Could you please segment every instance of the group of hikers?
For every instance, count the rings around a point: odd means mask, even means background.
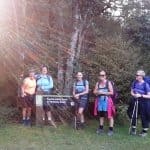
[[[146,137],[149,126],[150,118],[150,86],[145,80],[145,72],[142,70],[137,70],[135,80],[131,87],[131,93],[132,99],[128,111],[128,113],[131,119],[131,125],[130,134],[135,135],[137,134],[136,130],[138,113],[140,116],[143,129],[139,135],[142,137]],[[23,125],[27,126],[31,126],[31,116],[32,108],[35,97],[36,94],[47,95],[52,94],[53,82],[52,76],[48,74],[48,70],[46,66],[43,66],[41,70],[41,74],[35,74],[33,70],[30,69],[29,76],[24,79],[21,88],[21,92],[22,114],[22,121]],[[105,118],[108,118],[109,122],[108,136],[112,136],[114,134],[113,130],[114,126],[114,118],[116,111],[114,101],[114,86],[112,81],[108,80],[106,72],[102,70],[99,73],[99,79],[94,88],[93,93],[96,96],[94,108],[94,115],[99,115],[99,124],[96,133],[100,135],[104,133],[104,122]],[[76,112],[75,113],[79,121],[77,125],[77,129],[83,129],[85,126],[85,118],[84,113],[88,103],[89,82],[83,78],[83,72],[77,72],[76,76],[76,80],[73,85],[73,89],[72,93],[75,103],[75,108]],[[45,102],[43,100],[43,122],[47,118],[48,122],[52,124],[52,125],[56,127],[52,117],[51,110],[50,106]]]

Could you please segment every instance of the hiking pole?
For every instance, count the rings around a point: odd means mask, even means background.
[[[138,105],[137,107],[138,103],[138,98],[135,102],[132,114],[130,122],[129,133],[130,135],[131,132],[132,124],[134,116],[134,113],[136,116],[135,115],[136,118],[136,124],[137,126],[137,121],[138,109]],[[136,112],[136,115],[135,113]]]
[[[137,129],[138,119],[138,99],[137,97],[136,104],[136,125],[135,125]],[[136,129],[135,132],[136,134]]]

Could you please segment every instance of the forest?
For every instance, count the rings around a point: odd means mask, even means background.
[[[98,79],[98,74],[100,70],[105,70],[107,73],[110,80],[114,81],[117,87],[119,94],[118,102],[122,105],[127,104],[130,97],[130,86],[135,77],[135,72],[139,69],[144,69],[147,75],[150,75],[150,4],[150,0],[35,0],[0,0],[0,59],[1,68],[0,66],[0,101],[3,105],[16,106],[16,99],[20,76],[22,74],[27,75],[28,69],[33,68],[38,73],[42,65],[46,65],[49,69],[49,73],[53,76],[54,80],[55,89],[58,89],[60,93],[70,95],[75,77],[75,73],[79,71],[83,72],[86,79],[89,80],[91,91],[93,89]]]

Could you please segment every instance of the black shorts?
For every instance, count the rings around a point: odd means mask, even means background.
[[[22,99],[21,97],[22,108],[27,108],[28,107],[32,108],[34,103],[35,95],[36,94],[30,95],[31,94],[26,94],[26,97],[25,95]]]
[[[107,117],[107,111],[98,111],[99,118],[100,117]]]

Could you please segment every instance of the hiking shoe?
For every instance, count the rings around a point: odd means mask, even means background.
[[[136,135],[136,131],[131,130],[130,133],[130,135]]]
[[[111,136],[115,133],[111,130],[109,130],[107,134],[109,136]]]
[[[102,134],[104,133],[104,130],[99,128],[96,130],[96,133],[101,135]]]
[[[138,135],[141,137],[146,137],[147,136],[147,132],[143,132],[143,131]]]

